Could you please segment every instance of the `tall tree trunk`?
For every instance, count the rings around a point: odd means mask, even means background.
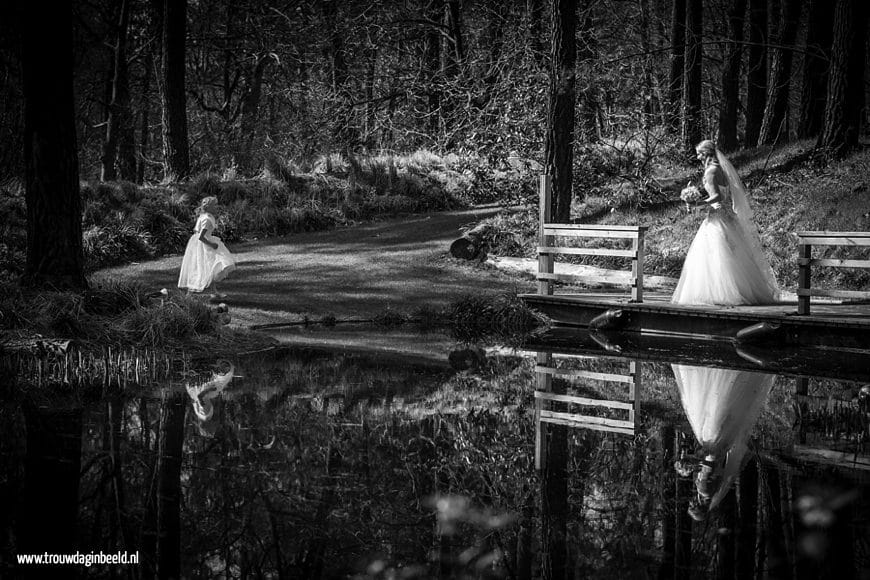
[[[374,44],[366,48],[365,100],[366,99],[365,112],[364,141],[365,147],[369,150],[373,149],[376,145],[374,136],[377,134],[376,127],[376,107],[374,102],[376,75],[378,60],[378,50],[376,45]]]
[[[258,57],[245,91],[242,97],[240,116],[240,127],[242,141],[237,159],[241,168],[247,172],[256,169],[253,164],[252,155],[259,122],[259,113],[263,81],[266,69],[273,60],[272,54],[266,54]]]
[[[108,422],[111,430],[109,442],[109,454],[111,459],[112,475],[112,483],[116,523],[121,538],[118,548],[126,551],[131,545],[131,535],[126,510],[125,479],[124,481],[122,442],[125,436],[123,420],[125,400],[120,396],[116,396],[107,402],[109,418]]]
[[[650,150],[650,134],[654,119],[659,110],[659,105],[652,75],[653,69],[651,34],[651,9],[649,0],[639,0],[640,7],[641,51],[645,54],[643,65],[643,122],[645,149]]]
[[[717,579],[730,580],[735,578],[735,542],[737,506],[735,489],[727,492],[720,505],[717,515],[719,529],[725,531],[719,533],[717,540],[716,575]]]
[[[792,57],[800,18],[801,0],[783,0],[781,7],[780,22],[780,32],[778,40],[778,47],[774,50],[771,65],[771,83],[768,89],[767,104],[760,131],[759,144],[770,145],[779,142],[781,138],[787,136],[787,125],[790,82],[792,74]]]
[[[825,111],[825,125],[820,145],[836,156],[842,156],[857,147],[863,106],[863,89],[865,50],[865,37],[867,30],[867,4],[861,0],[838,0],[835,11],[834,26],[834,36],[831,65],[828,83],[828,94]]]
[[[117,179],[120,174],[121,179],[132,180],[135,176],[135,151],[133,147],[133,126],[131,110],[126,48],[130,14],[130,0],[121,0],[119,19],[117,25],[116,44],[114,50],[114,74],[112,84],[112,95],[106,127],[106,135],[101,158],[101,181],[109,181]]]
[[[567,427],[563,425],[544,423],[543,427],[546,447],[546,462],[542,469],[541,480],[542,499],[541,530],[542,553],[541,576],[546,580],[569,579],[568,568],[567,520],[569,508],[568,503],[568,438]],[[565,393],[565,381],[553,379],[553,389],[554,393]]]
[[[797,131],[797,137],[802,138],[817,136],[823,127],[829,65],[833,35],[833,22],[835,2],[828,0],[812,0],[807,21],[806,53],[804,57],[803,80],[800,101],[800,110]]]
[[[164,177],[168,180],[181,180],[190,176],[190,165],[187,120],[185,78],[186,46],[185,48],[187,0],[163,0],[162,71],[162,98],[163,102],[162,121],[163,129]]]
[[[82,409],[76,407],[64,408],[58,407],[46,408],[30,402],[23,407],[26,421],[26,454],[24,462],[24,492],[18,503],[18,542],[16,546],[18,553],[41,553],[64,554],[75,553],[77,547],[77,528],[82,436]],[[69,578],[70,566],[32,566],[39,569],[39,574],[34,570],[34,577]],[[42,15],[58,10],[58,6],[43,6]]]
[[[552,178],[553,194],[551,204],[552,219],[556,222],[569,222],[572,196],[573,147],[574,141],[574,110],[576,98],[576,20],[577,0],[553,0],[550,85],[545,144],[545,170]]]
[[[659,580],[670,580],[674,578],[675,566],[676,530],[676,477],[674,467],[677,444],[677,438],[674,427],[670,425],[661,425],[658,430],[660,445],[662,450],[661,467],[664,475],[661,479],[661,518],[662,540],[662,561],[658,576]]]
[[[765,489],[767,493],[762,496],[767,499],[765,507],[768,522],[767,547],[767,570],[771,578],[791,579],[791,568],[788,558],[783,531],[782,488],[781,473],[774,465],[765,466],[764,472],[766,483]]]
[[[728,152],[735,150],[738,146],[738,138],[737,129],[740,92],[740,73],[742,58],[742,51],[744,20],[747,6],[747,0],[731,0],[731,7],[729,11],[729,43],[722,75],[722,100],[719,115],[718,146],[721,150]]]
[[[345,42],[345,33],[339,22],[339,8],[342,4],[337,0],[326,0],[322,6],[324,20],[329,31],[329,40],[332,80],[332,89],[338,101],[333,132],[333,145],[341,149],[350,150],[356,140],[356,136],[352,121],[353,110],[350,104],[350,95],[348,89],[349,74]]]
[[[754,578],[756,569],[756,549],[757,535],[759,478],[757,461],[751,460],[740,473],[737,486],[738,494],[738,521],[735,554],[737,578]]]
[[[22,283],[29,286],[50,286],[82,289],[87,286],[83,271],[83,259],[81,222],[82,208],[79,186],[79,177],[73,89],[73,52],[72,9],[69,3],[56,4],[39,0],[21,0],[19,5],[21,18],[23,92],[24,104],[24,152],[27,219],[27,242],[26,263]],[[45,39],[51,39],[53,50],[46,50]]]
[[[578,137],[581,142],[595,142],[599,139],[598,120],[598,113],[599,107],[596,92],[598,88],[595,83],[586,82],[581,84],[577,96],[580,124],[578,128]],[[579,38],[580,44],[577,50],[578,63],[581,71],[581,78],[593,78],[592,71],[597,54],[597,49],[594,44],[594,27],[592,4],[591,0],[583,0],[583,9],[579,16]]]
[[[426,125],[430,138],[437,142],[439,137],[441,113],[441,85],[440,81],[441,57],[441,33],[437,26],[443,13],[443,0],[430,0],[424,13],[424,17],[433,24],[429,26],[424,36],[424,50],[422,67],[428,84],[427,97],[427,120]]]
[[[446,31],[446,44],[441,53],[442,59],[442,70],[447,78],[455,78],[459,73],[465,57],[464,41],[462,29],[462,8],[460,0],[446,0],[443,23]]]
[[[542,42],[544,13],[542,4],[542,0],[526,0],[525,20],[527,33],[527,45],[533,56],[536,63],[541,64],[545,61],[544,47]]]
[[[703,15],[702,10],[702,0],[687,0],[686,9],[686,42],[685,65],[684,101],[682,125],[682,137],[683,145],[686,151],[693,151],[695,146],[704,138],[702,127],[701,111],[702,99],[702,67],[703,63],[702,38]]]
[[[680,120],[682,111],[685,64],[686,38],[686,0],[673,0],[671,20],[671,43],[668,103],[671,128],[675,130],[680,127]]]
[[[151,104],[151,89],[153,70],[155,63],[153,56],[149,51],[145,57],[141,85],[141,93],[139,101],[139,128],[140,132],[139,137],[139,152],[135,178],[135,182],[139,184],[143,184],[146,173],[146,168],[148,164],[150,142]]]
[[[151,130],[151,88],[153,78],[158,77],[157,66],[158,61],[156,57],[162,53],[162,39],[163,17],[162,0],[150,0],[148,4],[149,27],[151,40],[151,46],[146,50],[143,68],[142,85],[139,103],[140,119],[139,117],[140,134],[138,163],[135,182],[142,184],[145,180],[147,167],[150,159],[149,153]]]
[[[533,544],[534,528],[535,502],[533,493],[526,491],[524,494],[524,501],[520,513],[520,517],[517,528],[515,567],[514,565],[516,580],[531,580],[533,577],[532,572],[534,556]]]
[[[692,558],[692,519],[688,511],[690,499],[696,492],[693,482],[687,478],[677,478],[675,495],[676,515],[676,539],[674,554],[674,579],[679,580],[687,580],[691,578]]]
[[[747,83],[746,122],[744,140],[744,145],[748,147],[756,147],[764,114],[767,92],[767,52],[766,48],[767,40],[767,0],[749,0],[749,49]]]
[[[181,471],[184,436],[184,420],[187,407],[185,399],[180,396],[173,396],[164,402],[161,414],[160,439],[158,450],[157,544],[157,570],[159,578],[180,578],[181,564],[181,529],[180,525],[181,501]]]

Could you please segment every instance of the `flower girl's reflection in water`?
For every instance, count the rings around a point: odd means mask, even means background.
[[[672,364],[672,368],[675,376],[682,404],[696,439],[696,449],[694,453],[683,451],[675,464],[676,472],[685,477],[694,476],[696,494],[689,507],[689,512],[693,519],[702,520],[722,502],[744,465],[751,433],[768,397],[776,377],[772,374],[737,370]]]
[[[219,396],[228,385],[235,375],[235,367],[230,361],[221,360],[217,362],[221,370],[213,372],[210,379],[201,383],[187,384],[186,389],[188,394],[191,399],[194,412],[199,421],[198,427],[202,435],[214,435],[217,424],[213,419],[214,411],[213,399]]]

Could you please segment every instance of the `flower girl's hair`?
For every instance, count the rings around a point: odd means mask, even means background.
[[[202,199],[197,207],[195,211],[197,215],[205,213],[206,208],[213,204],[218,204],[218,199],[214,196],[207,196]]]

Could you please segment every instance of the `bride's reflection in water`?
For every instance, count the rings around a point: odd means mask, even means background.
[[[690,502],[689,512],[693,519],[702,520],[722,502],[744,465],[750,436],[773,386],[776,376],[772,374],[729,369],[672,364],[682,405],[695,436],[696,447],[693,452],[683,451],[675,464],[676,472],[685,477],[693,476],[696,490],[695,498]]]

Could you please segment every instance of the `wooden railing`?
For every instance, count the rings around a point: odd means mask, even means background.
[[[811,288],[811,267],[816,266],[822,266],[844,268],[870,268],[870,260],[838,259],[813,259],[811,249],[815,246],[842,246],[851,247],[870,246],[870,232],[809,231],[797,232],[799,240],[798,271],[798,315],[810,314],[810,300],[811,296],[870,299],[870,291],[854,291]]]
[[[551,223],[551,177],[543,174],[540,180],[540,211],[538,257],[538,294],[553,295],[553,281],[589,283],[600,283],[608,280],[601,276],[580,276],[554,272],[555,255],[576,255],[613,256],[631,259],[631,275],[629,283],[631,290],[631,302],[643,302],[643,271],[645,226],[631,226]],[[627,239],[631,241],[631,249],[622,249],[555,246],[554,241],[557,236],[573,238],[590,238]]]
[[[539,471],[546,461],[546,440],[545,423],[632,435],[636,433],[638,416],[640,411],[641,385],[640,364],[630,360],[627,374],[597,372],[557,366],[552,353],[538,353],[536,366],[535,415],[535,466]],[[552,392],[552,379],[555,375],[569,381],[590,380],[625,384],[628,388],[625,400],[606,400]],[[592,414],[582,411],[583,406],[609,410],[605,414],[623,414],[622,419]],[[558,359],[576,359],[599,360],[597,356],[559,354]],[[555,405],[561,406],[563,410],[554,410]]]

